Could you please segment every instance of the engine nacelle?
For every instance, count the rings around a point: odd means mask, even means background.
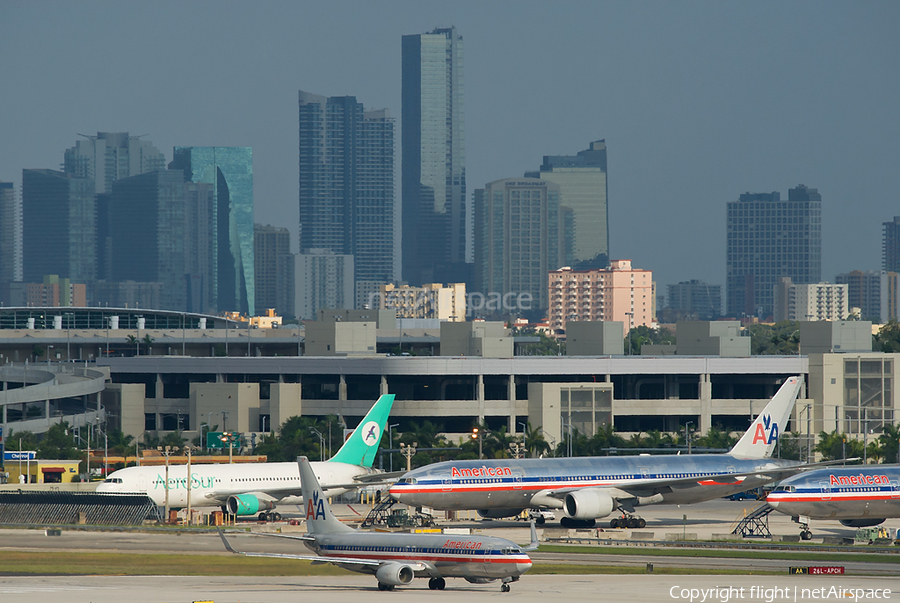
[[[254,515],[261,511],[266,511],[275,508],[275,503],[269,500],[261,499],[254,495],[250,494],[230,496],[227,500],[226,504],[228,511],[232,514],[240,516],[249,515]]]
[[[583,489],[566,494],[564,501],[564,512],[566,516],[573,519],[586,520],[602,518],[612,513],[615,508],[615,502],[611,496],[605,492],[595,489]]]
[[[487,509],[477,510],[478,515],[483,518],[494,519],[500,519],[510,517],[514,517],[520,514],[525,508],[510,509],[512,508],[501,508],[499,509]]]
[[[409,584],[414,577],[414,570],[408,565],[396,563],[391,563],[378,568],[375,574],[378,581],[383,584],[394,586]]]
[[[884,522],[885,518],[869,518],[865,519],[848,519],[840,520],[841,524],[847,527],[851,527],[858,528],[875,526]]]

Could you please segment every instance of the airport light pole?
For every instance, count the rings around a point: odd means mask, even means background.
[[[235,432],[224,431],[220,437],[220,439],[223,443],[227,443],[229,447],[229,464],[233,464],[233,445],[236,440],[238,436]]]
[[[70,317],[74,317],[74,314],[70,312],[64,313],[66,318],[67,338],[67,353],[66,360],[67,362],[71,360],[70,349],[70,327],[71,329],[70,321]]]
[[[389,449],[393,449],[392,427],[398,426],[401,424],[389,424]],[[389,463],[390,471],[393,472],[393,451],[389,455]]]
[[[633,312],[627,312],[623,313],[628,317],[628,350],[627,355],[632,355],[632,334],[631,336],[633,317]]]
[[[400,444],[401,453],[406,459],[407,471],[411,471],[411,459],[416,453],[417,447],[418,445],[416,441],[411,445],[407,445],[403,443]]]
[[[693,421],[687,421],[685,427],[685,434],[686,442],[688,449],[688,454],[691,455],[691,446],[690,427],[693,423]]]
[[[186,486],[187,508],[187,525],[192,525],[191,488],[191,462],[193,446],[187,445],[183,448],[187,456],[187,471]]]
[[[171,447],[167,445],[166,447],[158,446],[157,451],[161,451],[165,458],[165,499],[164,508],[165,517],[164,521],[168,523],[169,509],[170,509],[169,502],[169,457],[171,453],[177,451],[178,447]]]
[[[320,443],[320,460],[324,462],[324,452],[325,450],[324,437],[322,433],[314,427],[309,427],[309,431],[314,433],[318,436]]]

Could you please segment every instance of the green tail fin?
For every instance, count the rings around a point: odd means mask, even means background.
[[[385,394],[380,397],[337,453],[329,460],[333,462],[339,462],[367,467],[371,467],[373,462],[395,398],[394,394]]]

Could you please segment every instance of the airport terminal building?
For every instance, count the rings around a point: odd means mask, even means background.
[[[737,323],[679,323],[678,350],[653,350],[653,356],[624,356],[621,350],[604,349],[617,339],[598,336],[593,350],[582,341],[578,356],[526,356],[528,342],[508,336],[497,323],[441,323],[440,328],[399,328],[380,312],[356,311],[336,319],[313,342],[296,329],[238,329],[221,318],[142,311],[141,335],[128,340],[124,330],[54,328],[60,321],[46,320],[43,328],[0,328],[0,352],[7,367],[0,396],[4,430],[31,430],[58,420],[95,422],[101,415],[138,439],[146,432],[162,434],[179,429],[194,438],[205,423],[245,433],[272,432],[292,415],[341,415],[351,427],[383,392],[397,395],[391,418],[402,432],[423,418],[442,425],[451,438],[468,433],[476,420],[520,434],[525,421],[542,430],[551,446],[561,441],[569,425],[588,436],[610,423],[618,432],[679,431],[688,422],[701,434],[712,426],[743,432],[787,376],[800,374],[807,380],[805,399],[798,400],[790,429],[805,436],[835,429],[859,437],[893,421],[900,399],[897,393],[897,354],[872,353],[870,323],[801,323],[802,356],[749,356],[749,338],[740,337]],[[135,310],[117,310],[119,325],[135,323]],[[51,362],[21,357],[43,346]],[[621,323],[606,323],[621,343]],[[66,314],[97,313],[99,309],[66,309]],[[325,350],[314,356],[297,354],[310,349]],[[412,355],[386,353],[392,349],[411,350]]]

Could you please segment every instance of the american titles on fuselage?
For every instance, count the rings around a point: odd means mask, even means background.
[[[890,484],[889,478],[885,475],[865,475],[861,474],[857,476],[844,476],[846,475],[837,476],[833,474],[830,474],[830,485],[860,485],[858,486],[869,485]]]
[[[512,475],[512,470],[508,467],[488,467],[483,465],[482,467],[469,468],[469,467],[458,468],[455,466],[451,466],[451,477],[455,478],[470,477],[503,477]]]

